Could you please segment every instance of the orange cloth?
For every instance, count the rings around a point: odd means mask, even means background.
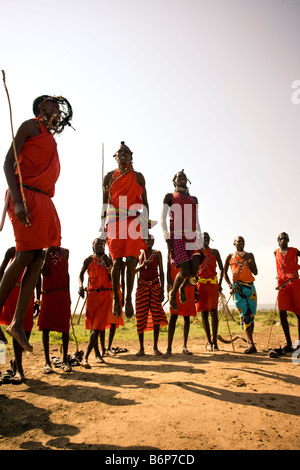
[[[205,251],[206,258],[203,263],[199,266],[198,274],[200,281],[197,285],[197,289],[199,294],[199,299],[196,305],[197,312],[211,311],[213,309],[217,310],[218,306],[219,284],[215,283],[217,274],[217,261],[216,257],[212,254],[209,246]],[[201,282],[201,278],[206,280],[206,282]]]
[[[101,331],[109,327],[111,323],[124,326],[123,313],[118,319],[112,312],[113,295],[112,288],[112,282],[105,267],[97,263],[99,262],[95,259],[88,267],[88,273],[89,279],[88,283],[87,298],[85,317],[85,328],[91,330],[97,330]],[[101,289],[99,288],[109,289],[98,292],[93,289]]]
[[[186,303],[182,304],[179,297],[179,292],[177,292],[176,298],[178,309],[176,311],[170,308],[170,313],[172,314],[184,316],[192,316],[196,317],[195,294],[195,285],[188,284],[185,289],[188,301]],[[175,268],[173,264],[174,263],[170,263],[171,273],[171,278],[173,283],[178,272],[180,272],[180,268]]]
[[[24,188],[24,192],[27,204],[31,217],[31,226],[25,227],[18,219],[15,215],[13,204],[11,199],[8,210],[8,214],[13,226],[14,234],[16,242],[16,251],[24,251],[45,248],[49,246],[60,246],[61,240],[61,230],[59,218],[54,205],[51,199],[54,195],[55,189],[55,185],[60,173],[60,165],[56,142],[50,132],[37,120],[40,124],[41,134],[35,137],[26,140],[18,157],[23,183],[43,191],[43,193]],[[17,182],[19,179],[16,169]]]
[[[0,313],[0,324],[5,325],[10,325],[14,315],[19,296],[20,292],[20,287],[23,275],[24,275],[24,270],[16,284],[12,290],[7,300],[6,301],[2,310]],[[23,328],[25,332],[31,332],[33,325],[34,303],[34,294],[32,297],[27,311],[25,317],[23,324]]]
[[[253,282],[255,279],[248,266],[248,265],[247,261],[246,261],[236,253],[234,254],[233,254],[229,262],[231,269],[233,278],[233,282],[241,281],[244,282]]]
[[[138,258],[141,249],[145,247],[142,235],[141,226],[138,219],[135,216],[125,217],[120,216],[120,221],[118,218],[114,221],[109,221],[107,228],[107,242],[109,251],[113,260],[119,258],[131,256]],[[117,169],[113,176],[113,181],[109,189],[110,203],[114,208],[127,210],[129,209],[140,210],[143,205],[142,197],[143,189],[138,183],[136,177],[135,172],[132,170],[125,174],[121,174]]]
[[[42,284],[42,301],[40,313],[38,319],[38,326],[39,330],[50,329],[48,330],[59,332],[69,332],[71,312],[71,300],[68,286],[67,269],[67,262],[62,249],[61,256],[59,259],[49,256],[49,274],[43,277]]]

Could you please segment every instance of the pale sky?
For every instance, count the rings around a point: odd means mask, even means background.
[[[68,127],[57,140],[61,164],[61,175],[57,183],[54,200],[62,225],[62,245],[70,250],[71,297],[75,306],[78,296],[78,277],[83,261],[92,251],[92,240],[98,236],[102,198],[101,179],[102,143],[104,147],[105,173],[117,166],[112,156],[123,139],[133,152],[134,168],[145,176],[151,217],[159,222],[164,194],[173,191],[172,177],[183,168],[191,182],[190,193],[198,198],[201,230],[208,232],[212,238],[211,247],[218,249],[224,262],[227,255],[232,252],[234,236],[241,235],[246,239],[246,250],[254,253],[258,268],[256,283],[259,304],[276,304],[276,278],[274,253],[279,232],[286,231],[290,236],[290,246],[300,247],[299,201],[299,140],[300,106],[293,98],[293,83],[300,79],[300,0],[54,0],[50,2],[11,0],[0,0],[0,67],[5,70],[12,106],[15,133],[22,122],[32,117],[32,101],[41,94],[63,95],[71,102],[74,114],[72,123],[77,132]],[[8,104],[4,88],[0,83],[0,119],[1,131],[0,148],[3,162],[11,141],[11,134]],[[0,258],[15,243],[8,217],[0,237]],[[154,247],[162,251],[166,267],[166,247],[159,224],[151,231],[156,240]],[[4,199],[7,186],[2,164],[0,174],[0,201]],[[224,280],[224,294],[228,296],[227,286]]]

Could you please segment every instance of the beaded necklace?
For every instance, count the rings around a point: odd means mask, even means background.
[[[103,255],[99,255],[93,254],[93,258],[96,260],[98,265],[105,268],[109,274],[111,272],[112,266],[107,266],[105,263],[105,262],[102,257],[103,257]]]
[[[114,183],[119,179],[122,177],[126,176],[130,171],[133,171],[133,167],[131,162],[126,168],[124,171],[123,171],[118,168],[115,171],[114,169],[114,173],[107,187],[106,188],[107,193],[109,197],[110,200],[111,198],[111,188]]]
[[[62,250],[60,246],[58,249],[58,250],[55,251],[55,253],[51,252],[50,255],[52,261],[54,265],[56,265],[61,261],[62,257]]]

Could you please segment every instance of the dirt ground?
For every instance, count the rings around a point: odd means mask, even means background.
[[[20,385],[4,384],[0,385],[0,450],[97,450],[116,451],[121,450],[296,450],[300,450],[300,400],[299,396],[300,364],[293,363],[291,353],[271,359],[266,352],[269,329],[255,336],[258,353],[250,356],[244,354],[245,344],[239,339],[234,344],[235,352],[230,344],[219,343],[220,350],[212,353],[205,350],[205,337],[189,341],[189,348],[194,354],[190,356],[182,355],[181,340],[174,341],[172,357],[166,359],[152,355],[152,341],[146,344],[146,356],[139,358],[134,355],[138,349],[138,341],[122,345],[116,336],[115,345],[129,350],[112,357],[105,357],[105,364],[97,364],[92,353],[90,357],[91,370],[76,366],[71,373],[64,373],[57,367],[51,375],[44,375],[42,371],[44,363],[42,345],[35,344],[33,353],[24,353],[24,367],[27,380]],[[273,328],[271,347],[285,344],[280,328]],[[11,348],[6,355],[6,364],[0,366],[2,374],[8,368],[12,353]],[[52,346],[51,351],[52,356],[59,356],[58,346]],[[159,343],[161,350],[165,353],[165,344]],[[74,352],[75,348],[72,343],[70,353]],[[86,349],[86,343],[78,348]]]

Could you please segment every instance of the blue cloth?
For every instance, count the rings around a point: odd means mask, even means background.
[[[241,325],[243,329],[247,329],[250,325],[254,324],[254,318],[256,313],[257,305],[257,296],[255,287],[253,283],[247,283],[240,281],[233,283],[233,290],[232,288],[233,295],[233,299],[236,306],[240,313],[240,319]]]

